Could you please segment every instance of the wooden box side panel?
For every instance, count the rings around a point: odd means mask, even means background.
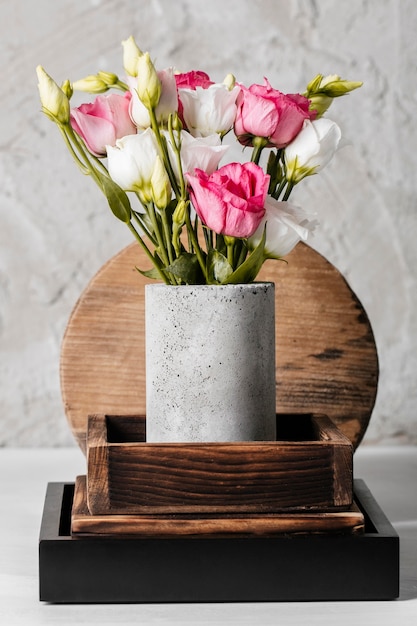
[[[111,505],[109,494],[109,446],[107,440],[107,434],[106,417],[103,415],[90,415],[88,420],[87,439],[87,468],[88,484],[87,499],[90,510],[109,510]]]
[[[312,421],[317,437],[320,441],[328,441],[332,443],[333,455],[333,484],[334,502],[336,506],[343,506],[353,501],[353,456],[354,450],[353,445],[346,435],[344,435],[330,419],[325,415],[318,415]]]
[[[246,510],[277,510],[288,507],[311,506],[331,506],[335,504],[329,498],[333,485],[333,451],[330,445],[324,447],[313,444],[297,445],[204,445],[196,446],[183,444],[177,447],[162,445],[143,446],[140,450],[127,446],[117,450],[109,446],[109,499],[111,508],[132,507],[164,509],[171,512],[187,509],[191,511]]]
[[[351,443],[325,415],[312,417],[313,428],[308,430],[309,437],[316,440],[303,440],[222,444],[148,444],[138,441],[144,434],[144,420],[136,422],[134,417],[120,416],[91,416],[89,425],[88,448],[88,505],[92,514],[104,514],[114,512],[170,513],[181,512],[244,512],[317,509],[327,510],[352,505],[352,490]],[[342,467],[334,468],[341,460]]]

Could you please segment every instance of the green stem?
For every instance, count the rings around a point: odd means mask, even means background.
[[[252,141],[253,149],[251,159],[251,161],[258,165],[263,148],[267,145],[267,139],[266,139],[262,137],[254,137]]]
[[[234,241],[230,242],[228,241],[226,242],[227,248],[227,259],[230,265],[233,269],[235,269],[234,264],[234,251],[235,243]]]
[[[158,272],[161,278],[165,284],[170,284],[167,277],[156,258],[152,254],[148,248],[140,235],[130,221],[127,225],[142,248]]]
[[[283,197],[283,201],[287,201],[291,193],[294,186],[294,184],[293,182],[289,182],[287,188]]]
[[[165,242],[165,247],[167,251],[170,264],[172,264],[174,260],[173,248],[172,243],[172,238],[170,226],[167,218],[166,211],[162,209],[161,213],[162,217],[162,223]]]
[[[158,219],[152,201],[148,205],[148,214],[151,220],[153,229],[158,243],[158,250],[166,266],[170,264],[165,245],[164,239],[159,228]]]
[[[85,163],[85,159],[81,160],[73,146],[69,137],[67,133],[67,126],[57,125],[69,150],[71,155],[80,169],[84,175],[90,175],[90,169]]]
[[[117,83],[111,86],[114,88],[119,89],[125,92],[129,91],[129,86],[125,83],[119,79],[118,79]]]
[[[172,121],[173,117],[171,113],[168,123],[168,128],[172,144],[175,151],[177,166],[179,174],[180,194],[180,199],[185,200],[186,196],[186,186],[184,178],[182,165],[181,158],[181,136],[179,131],[178,136],[178,142],[175,138],[174,134],[174,130],[172,126]]]
[[[84,163],[84,169],[86,168],[88,174],[91,175],[94,180],[101,190],[102,188],[100,178],[97,174],[95,165],[91,162],[93,158],[100,167],[104,173],[108,176],[108,172],[107,170],[98,158],[93,156],[87,149],[84,143],[78,135],[72,128],[69,124],[64,128],[68,137],[68,141],[72,143],[76,148],[78,152],[81,156]]]
[[[278,200],[287,183],[286,179],[284,178],[280,183],[278,187],[271,195],[277,200]]]
[[[141,218],[141,213],[132,210],[132,214],[140,228],[156,248],[157,244],[157,241],[150,231],[149,230],[142,217]]]
[[[161,134],[159,126],[157,122],[154,109],[150,109],[149,112],[151,122],[151,126],[156,138],[158,144],[161,150],[165,167],[170,180],[171,186],[178,200],[180,195],[175,175],[173,171],[169,156],[165,138]]]
[[[248,250],[246,245],[243,241],[241,247],[239,256],[236,267],[237,269],[246,259]]]
[[[207,228],[203,228],[203,232],[205,240],[206,248],[207,252],[211,250],[213,247],[213,231]]]
[[[208,277],[206,265],[196,234],[192,226],[190,217],[189,210],[187,210],[185,215],[185,219],[187,231],[189,236],[190,248],[193,248],[202,271],[207,284]]]

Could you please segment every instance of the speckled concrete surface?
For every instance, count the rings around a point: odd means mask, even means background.
[[[216,286],[210,285],[171,286],[156,284],[146,286],[146,438],[150,442],[200,442],[276,440],[275,343],[271,339],[275,332],[275,284],[258,282],[254,284]]]
[[[53,125],[40,113],[35,66],[41,63],[57,81],[80,78],[101,69],[122,72],[120,42],[133,33],[142,49],[149,49],[160,67],[174,65],[181,70],[204,69],[217,81],[231,70],[243,83],[262,82],[264,74],[275,87],[287,92],[302,90],[315,73],[338,73],[344,78],[365,81],[362,89],[335,103],[328,115],[342,126],[345,146],[322,175],[311,179],[293,193],[293,200],[318,212],[321,224],[312,244],[342,271],[366,308],[373,326],[380,357],[381,373],[378,399],[365,442],[417,443],[417,298],[416,135],[415,112],[417,104],[417,4],[412,0],[352,0],[348,4],[329,0],[129,0],[36,0],[17,0],[0,4],[0,42],[2,79],[0,129],[0,445],[67,445],[73,441],[65,420],[59,386],[59,350],[67,319],[83,287],[106,260],[131,240],[128,231],[114,219],[92,183],[78,174]]]

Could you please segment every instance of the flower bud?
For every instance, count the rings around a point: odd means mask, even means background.
[[[70,107],[68,98],[66,94],[45,71],[42,66],[37,66],[36,70],[39,82],[38,85],[43,112],[54,121],[60,124],[66,124],[69,122],[70,114]]]
[[[118,82],[118,77],[116,74],[108,72],[102,71],[101,70],[97,73],[97,77],[102,80],[105,84],[109,86],[109,87],[117,84]]]
[[[70,100],[73,94],[73,88],[69,80],[67,79],[62,83],[61,88],[64,93],[67,97]]]
[[[172,219],[173,219],[173,223],[179,226],[180,227],[185,224],[186,215],[186,211],[189,203],[184,200],[180,200],[177,205],[174,211]]]
[[[304,95],[310,100],[310,110],[316,110],[319,118],[321,117],[331,105],[333,98],[342,96],[362,86],[362,82],[342,80],[339,75],[329,75],[325,76],[318,74],[308,85]]]
[[[125,70],[128,75],[135,77],[138,75],[138,71],[137,67],[139,58],[143,55],[142,51],[138,47],[132,35],[126,41],[122,41],[123,51],[123,65]]]
[[[183,129],[183,125],[177,111],[174,111],[170,116],[172,128],[174,131],[181,132]]]
[[[161,158],[157,156],[151,178],[152,199],[156,207],[161,210],[166,208],[171,199],[171,188],[169,178],[162,162]]]
[[[154,66],[151,60],[148,52],[139,57],[137,64],[137,91],[139,98],[147,109],[155,109],[159,102],[161,94],[161,83]]]
[[[362,86],[363,82],[353,81],[349,81],[341,79],[339,75],[329,75],[321,79],[319,90],[328,96],[333,98],[341,96],[346,94]]]
[[[224,78],[223,83],[227,88],[230,92],[233,89],[236,83],[236,80],[234,75],[230,73]]]
[[[77,81],[73,82],[72,86],[74,90],[96,94],[105,93],[108,89],[108,84],[101,78],[97,75],[90,75],[86,77]]]

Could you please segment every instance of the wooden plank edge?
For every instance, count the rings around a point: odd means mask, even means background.
[[[267,537],[284,534],[317,533],[342,533],[356,534],[364,532],[364,516],[355,503],[346,511],[330,512],[313,512],[270,514],[248,514],[215,516],[169,515],[90,515],[86,499],[86,476],[79,476],[76,480],[73,506],[71,518],[71,533],[73,537],[110,537],[121,538],[130,536],[147,538],[180,537],[209,537],[232,536],[236,537],[255,536]]]

